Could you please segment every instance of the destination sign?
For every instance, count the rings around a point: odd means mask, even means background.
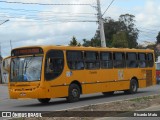
[[[43,54],[43,50],[40,48],[22,48],[24,49],[20,49],[12,50],[11,55],[11,56],[15,56],[28,55],[42,54]]]

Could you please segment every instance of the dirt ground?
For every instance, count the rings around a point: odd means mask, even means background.
[[[73,109],[67,110],[73,115],[78,112],[79,113],[81,113],[80,116],[83,116],[85,112],[87,112],[91,111],[97,113],[98,111],[105,112],[106,110],[106,113],[111,114],[111,111],[113,111],[116,116],[119,112],[126,111],[126,112],[130,111],[133,111],[142,109],[147,108],[153,106],[160,105],[160,95],[153,95],[155,96],[150,96],[138,98],[127,100],[122,101],[118,101],[107,103],[100,104],[96,105],[89,105],[84,107]],[[64,117],[63,118],[64,114],[60,114],[61,117],[52,117],[36,118],[21,118],[21,120],[91,120],[99,118],[97,117]],[[45,114],[48,115],[53,115],[53,113],[48,113],[50,114]],[[117,114],[116,111],[119,111]],[[102,117],[104,116],[100,116],[98,117]],[[92,114],[94,114],[93,112]]]

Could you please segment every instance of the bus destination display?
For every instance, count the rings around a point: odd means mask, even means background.
[[[14,56],[28,55],[41,54],[43,54],[43,50],[40,48],[28,48],[24,49],[17,49],[12,51],[11,55]]]

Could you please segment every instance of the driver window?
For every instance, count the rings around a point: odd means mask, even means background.
[[[45,70],[45,76],[46,80],[51,80],[59,76],[60,76],[61,72],[62,73],[64,65],[64,60],[63,51],[57,50],[52,50],[47,53],[45,67],[46,65]]]

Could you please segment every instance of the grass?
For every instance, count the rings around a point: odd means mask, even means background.
[[[139,102],[144,101],[148,101],[152,99],[159,98],[160,96],[160,95],[156,95],[152,96],[148,96],[136,98],[130,100],[130,101]]]

